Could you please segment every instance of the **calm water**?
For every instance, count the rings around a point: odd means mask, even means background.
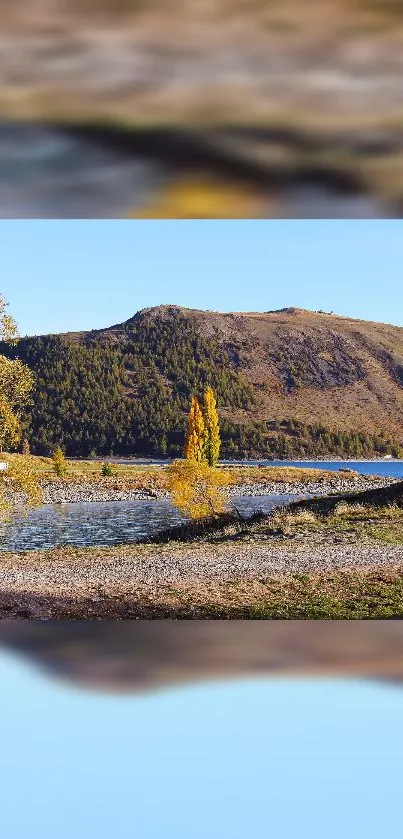
[[[301,468],[306,468],[325,469],[331,471],[338,471],[343,468],[349,468],[361,474],[369,474],[378,475],[382,477],[388,477],[403,478],[403,461],[374,460],[370,461],[291,461],[269,460],[260,459],[260,460],[228,461],[224,460],[219,462],[223,465],[244,466],[289,466]],[[123,465],[164,465],[169,461],[156,459],[150,460],[140,460],[119,459],[109,458],[110,462]]]
[[[122,501],[48,505],[30,511],[24,519],[0,527],[0,550],[25,550],[56,547],[62,545],[90,546],[95,545],[114,545],[122,543],[133,543],[184,520],[167,499],[153,501]],[[258,510],[268,511],[291,500],[291,496],[278,496],[246,497],[233,498],[237,508],[243,515],[249,515]]]
[[[331,471],[338,471],[343,468],[349,468],[361,474],[377,475],[383,477],[403,478],[403,461],[389,461],[385,460],[377,461],[348,461],[344,462],[340,461],[277,461],[251,460],[249,461],[243,461],[243,465],[292,466],[302,468],[308,468],[323,469]],[[230,461],[223,461],[223,463],[230,463]]]
[[[58,130],[38,125],[21,125],[9,123],[0,123],[0,218],[105,218],[126,216],[130,210],[141,206],[166,179],[160,167],[153,163],[120,154],[106,148],[102,148]]]
[[[274,836],[284,839],[353,839],[375,839],[398,836],[401,819],[401,759],[403,748],[403,688],[355,680],[283,678],[250,679],[179,687],[143,695],[121,695],[98,688],[91,692],[45,677],[39,670],[3,652],[0,656],[0,682],[2,686],[2,738],[0,756],[0,779],[2,791],[2,833],[11,839],[72,839],[106,839],[125,835],[151,839],[203,839],[207,836],[222,839]]]

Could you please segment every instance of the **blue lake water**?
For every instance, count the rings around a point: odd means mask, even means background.
[[[194,684],[140,695],[120,695],[101,687],[91,691],[45,676],[37,669],[6,653],[0,653],[0,678],[2,697],[2,741],[0,753],[0,779],[2,791],[2,833],[11,839],[72,839],[108,839],[127,835],[148,839],[242,839],[273,836],[283,839],[365,839],[399,836],[401,820],[401,758],[403,751],[403,691],[400,686],[349,679],[265,678]]]
[[[87,546],[94,545],[114,545],[122,543],[133,543],[169,527],[184,521],[169,500],[153,500],[151,501],[120,501],[46,505],[32,510],[22,519],[0,526],[0,551],[14,550],[18,551],[51,548],[63,545]],[[291,496],[270,496],[233,498],[238,510],[245,516],[261,510],[266,512],[291,500]]]
[[[388,460],[358,461],[278,461],[250,460],[241,462],[236,465],[253,466],[261,465],[264,466],[285,466],[303,468],[325,469],[331,471],[338,471],[344,468],[348,468],[362,474],[378,475],[384,477],[403,478],[403,461]],[[230,464],[233,462],[223,460],[223,464],[227,463]]]
[[[403,461],[393,460],[349,461],[293,461],[267,460],[261,459],[259,460],[227,461],[220,461],[221,465],[238,466],[289,466],[301,468],[307,468],[326,469],[332,471],[338,471],[343,468],[349,468],[362,474],[374,474],[386,477],[390,477],[403,478]],[[163,466],[170,461],[164,460],[137,460],[115,459],[111,458],[110,461],[117,464],[138,466],[151,464]]]

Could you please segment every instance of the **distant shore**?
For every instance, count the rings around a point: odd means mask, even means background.
[[[135,488],[130,486],[130,482],[124,479],[115,479],[70,481],[48,480],[41,481],[44,504],[101,502],[114,501],[141,501],[160,500],[170,498],[167,490],[160,487],[154,488],[147,486]],[[332,493],[366,490],[368,486],[381,488],[393,483],[395,479],[370,476],[343,477],[334,472],[333,475],[319,480],[308,479],[295,481],[277,480],[237,483],[228,487],[225,491],[229,498],[242,495],[248,496],[287,495],[293,496],[310,495],[318,495],[322,496]]]

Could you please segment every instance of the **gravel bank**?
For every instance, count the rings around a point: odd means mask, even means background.
[[[326,481],[307,481],[295,483],[281,482],[259,482],[251,484],[239,484],[227,488],[226,492],[230,497],[235,496],[293,495],[298,496],[307,495],[326,495],[337,492],[355,492],[372,488],[382,488],[396,482],[395,479],[383,478],[376,480],[367,477],[351,478],[341,478],[336,476]],[[41,483],[45,504],[138,500],[163,499],[169,497],[169,493],[163,490],[149,488],[135,489],[119,487],[115,484],[110,487],[96,482],[79,482],[47,481]]]
[[[65,503],[96,502],[142,500],[147,500],[164,498],[168,497],[168,493],[161,490],[156,490],[145,488],[139,489],[119,487],[115,485],[110,487],[94,482],[80,482],[74,483],[58,481],[41,482],[44,504]]]
[[[291,482],[281,481],[263,482],[251,484],[240,484],[229,487],[226,491],[229,496],[235,496],[239,495],[250,496],[273,495],[293,495],[300,496],[305,494],[322,496],[337,493],[356,492],[385,487],[396,482],[396,479],[388,478],[380,478],[376,480],[367,477],[351,478],[344,478],[336,477],[325,481],[311,481]]]
[[[353,543],[348,533],[335,537],[314,537],[290,542],[271,538],[267,540],[183,545],[173,544],[161,546],[125,546],[109,549],[66,550],[62,548],[53,551],[33,552],[18,554],[2,554],[0,561],[0,593],[15,592],[83,597],[94,591],[123,595],[141,587],[156,591],[166,586],[252,580],[301,573],[331,572],[341,569],[358,569],[397,566],[403,565],[403,546],[393,546],[365,543]]]

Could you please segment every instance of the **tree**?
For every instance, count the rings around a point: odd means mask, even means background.
[[[43,498],[42,491],[37,481],[32,468],[30,457],[25,457],[22,455],[6,455],[5,460],[8,468],[4,472],[0,472],[0,519],[4,520],[8,519],[14,515],[24,513],[24,508],[38,506],[43,502]]]
[[[188,418],[188,426],[184,452],[186,460],[199,463],[204,459],[205,437],[205,427],[202,409],[196,397],[192,397]]]
[[[208,464],[212,467],[216,465],[218,461],[221,443],[219,425],[219,420],[216,405],[216,400],[214,390],[209,386],[205,389],[204,398],[204,404],[203,411],[205,431],[204,453]]]
[[[187,518],[198,519],[208,516],[217,516],[226,511],[228,500],[225,494],[225,487],[231,483],[231,478],[225,470],[212,468],[205,462],[198,462],[194,460],[175,460],[168,468],[168,488],[171,493],[173,503]]]
[[[32,372],[18,359],[12,359],[0,354],[0,449],[13,448],[18,444],[21,438],[20,410],[27,402],[34,383]],[[33,506],[42,502],[42,494],[32,471],[30,458],[22,455],[6,455],[4,462],[5,466],[0,473],[0,517],[4,519],[25,505]],[[15,321],[8,313],[6,301],[0,295],[0,340],[7,344],[15,344],[18,337],[18,331]]]
[[[21,437],[21,429],[19,417],[21,408],[26,405],[34,383],[33,374],[19,359],[11,359],[2,354],[0,358],[0,451],[17,447]],[[18,338],[18,331],[14,319],[8,314],[6,301],[0,294],[0,340],[7,344],[14,345]]]
[[[60,446],[57,446],[52,455],[53,467],[55,474],[59,477],[65,477],[67,470],[67,463],[63,452]]]

